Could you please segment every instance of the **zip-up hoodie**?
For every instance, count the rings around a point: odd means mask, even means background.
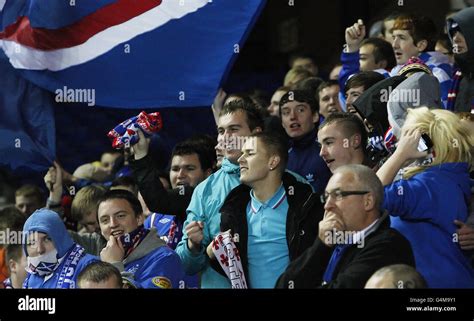
[[[73,249],[75,244],[65,228],[64,224],[57,213],[48,209],[43,208],[35,211],[26,221],[23,230],[23,248],[26,256],[28,256],[27,247],[27,236],[33,232],[39,232],[47,234],[51,238],[58,253],[57,258],[62,260],[51,275],[45,276],[40,276],[36,274],[29,274],[28,288],[56,288],[59,277],[66,260],[61,258],[67,257]],[[78,274],[89,264],[98,260],[98,258],[89,254],[85,254],[80,258],[72,278],[73,282],[71,287],[74,288]]]
[[[392,216],[391,225],[406,237],[411,243],[415,257],[417,269],[427,281],[429,287],[438,288],[474,288],[474,270],[456,240],[456,227],[454,220],[466,222],[468,214],[467,203],[470,197],[470,183],[467,163],[447,163],[433,166],[407,180],[402,179],[385,187],[384,206]]]
[[[113,265],[117,267],[127,279],[131,282],[138,288],[179,288],[180,282],[184,280],[184,271],[180,259],[176,253],[168,247],[164,241],[159,238],[155,228],[151,228],[146,236],[132,252],[121,262],[114,262]]]

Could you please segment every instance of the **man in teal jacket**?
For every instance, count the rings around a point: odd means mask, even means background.
[[[218,120],[218,141],[225,151],[225,156],[221,169],[210,176],[195,188],[191,201],[187,209],[187,218],[184,224],[184,235],[176,250],[180,257],[187,274],[195,274],[201,272],[201,288],[230,288],[229,283],[226,278],[211,268],[205,250],[208,245],[220,231],[220,217],[219,210],[229,192],[239,184],[240,170],[237,160],[241,155],[241,151],[245,138],[252,133],[261,131],[263,127],[263,120],[255,106],[244,100],[235,100],[224,105]]]

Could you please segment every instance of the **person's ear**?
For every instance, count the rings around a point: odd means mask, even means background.
[[[281,160],[280,156],[276,155],[274,155],[270,157],[269,162],[269,169],[272,170],[273,170],[280,164]]]
[[[358,149],[361,145],[361,136],[358,134],[354,134],[351,138],[351,145],[353,148],[354,149]]]
[[[212,173],[212,168],[208,168],[208,169],[204,171],[204,176],[205,178],[209,177]]]
[[[320,117],[318,112],[313,112],[312,117],[313,124],[314,123],[319,123],[319,119]]]
[[[257,126],[259,127],[255,127],[254,130],[251,131],[252,134],[262,132],[263,131],[261,127]]]
[[[421,53],[422,52],[426,49],[428,45],[428,41],[424,39],[422,40],[420,40],[417,44],[416,42],[416,47],[417,47],[419,52]]]
[[[145,217],[142,212],[137,218],[138,226],[143,225],[145,220]]]
[[[8,266],[11,274],[16,273],[17,271],[17,264],[18,266],[17,262],[12,259],[11,258],[8,262]]]
[[[387,60],[383,59],[381,60],[376,64],[378,68],[376,69],[386,69],[388,64]]]
[[[364,208],[366,211],[370,211],[374,209],[375,205],[375,198],[372,192],[370,192],[366,194],[364,198]]]

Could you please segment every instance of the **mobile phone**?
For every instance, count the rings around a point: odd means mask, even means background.
[[[423,152],[430,150],[433,146],[433,144],[430,138],[427,134],[423,133],[419,141],[418,147],[418,151]]]

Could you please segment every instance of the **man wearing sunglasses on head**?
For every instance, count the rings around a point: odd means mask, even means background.
[[[390,228],[390,221],[387,213],[382,213],[381,208],[383,201],[383,187],[373,170],[363,165],[342,165],[334,171],[322,199],[325,211],[324,218],[319,224],[319,236],[311,247],[306,250],[300,257],[292,262],[278,280],[276,287],[281,288],[364,288],[365,284],[372,274],[382,267],[393,264],[405,264],[415,266],[411,244],[397,231]]]

